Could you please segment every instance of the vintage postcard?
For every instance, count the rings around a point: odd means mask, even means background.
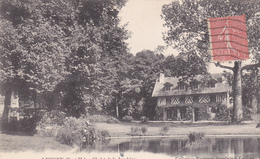
[[[25,159],[166,159],[260,159],[260,49],[259,45],[260,33],[260,0],[108,0],[0,0],[0,140],[0,159],[20,158]]]

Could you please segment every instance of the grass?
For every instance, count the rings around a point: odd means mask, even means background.
[[[1,139],[0,146],[0,151],[5,152],[9,152],[11,151],[16,152],[21,151],[32,150],[37,152],[41,152],[47,150],[58,150],[62,151],[64,150],[68,150],[72,149],[72,147],[65,145],[59,143],[52,138],[48,137],[29,136],[11,135],[4,134],[0,134],[0,141]]]
[[[167,126],[169,127],[169,131],[167,133],[168,136],[182,135],[186,136],[188,132],[205,132],[205,135],[259,135],[260,133],[260,128],[254,128],[256,127],[256,123],[244,123],[237,125],[228,124],[224,123],[168,123],[152,123],[150,122],[146,124],[148,127],[148,132],[145,134],[148,136],[160,136],[162,135],[160,131],[160,130],[163,126]],[[125,137],[129,136],[128,134],[131,129],[131,127],[135,127],[135,126],[139,127],[145,124],[131,122],[133,123],[119,123],[115,124],[97,123],[95,124],[97,129],[102,130],[107,130],[112,137]]]
[[[238,125],[228,125],[224,123],[216,123],[218,124],[213,123],[209,124],[201,123],[197,123],[193,124],[189,123],[152,123],[150,122],[146,124],[136,123],[115,123],[111,124],[105,123],[95,123],[94,126],[99,130],[104,130],[108,131],[111,137],[129,137],[129,131],[131,131],[131,127],[136,127],[140,128],[145,125],[145,133],[139,132],[143,135],[148,136],[160,136],[162,135],[160,131],[161,128],[166,125],[170,128],[167,133],[168,136],[173,136],[178,135],[187,136],[189,132],[205,132],[205,135],[260,135],[260,128],[255,128],[256,123],[245,123]],[[71,150],[74,148],[73,147],[66,145],[61,144],[52,138],[50,137],[28,136],[14,135],[0,134],[0,152],[19,152],[23,151],[30,150],[38,152],[42,152],[46,150],[54,150],[58,151]]]

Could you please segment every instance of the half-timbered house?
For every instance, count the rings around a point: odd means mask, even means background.
[[[188,80],[183,80],[182,78],[172,77],[165,77],[163,73],[161,73],[155,84],[152,96],[153,97],[157,98],[157,108],[160,108],[162,111],[162,120],[175,120],[177,121],[188,120],[186,119],[195,121],[200,120],[200,116],[205,115],[200,113],[206,113],[214,116],[212,109],[219,105],[224,105],[230,107],[229,99],[229,95],[230,87],[227,83],[226,79],[220,74],[213,74],[207,78],[202,75],[198,75]]]

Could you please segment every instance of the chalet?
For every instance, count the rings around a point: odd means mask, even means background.
[[[152,95],[152,97],[157,97],[157,109],[161,109],[161,120],[174,120],[178,121],[187,120],[197,121],[202,119],[202,116],[209,115],[209,119],[210,117],[214,117],[214,109],[220,105],[224,105],[230,108],[229,99],[229,92],[231,88],[227,83],[226,79],[220,74],[213,74],[210,76],[197,75],[191,79],[185,80],[183,78],[171,77],[165,77],[163,73],[161,73],[159,78],[156,81]]]

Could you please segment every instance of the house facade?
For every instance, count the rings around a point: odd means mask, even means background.
[[[161,73],[155,84],[152,96],[153,97],[157,98],[157,109],[160,109],[161,111],[162,120],[173,120],[177,121],[188,120],[196,121],[206,119],[205,115],[208,115],[207,119],[214,117],[214,110],[217,106],[222,105],[230,107],[229,99],[229,95],[230,87],[224,77],[220,74],[212,74],[212,76],[206,78],[206,76],[198,75],[192,79],[186,80],[182,78],[172,77],[165,77],[163,73]]]

